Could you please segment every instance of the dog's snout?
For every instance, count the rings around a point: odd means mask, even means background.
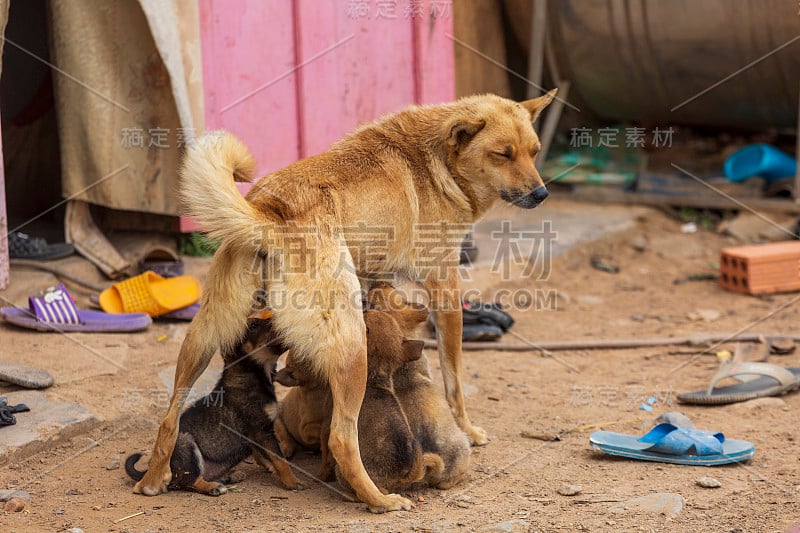
[[[548,191],[545,186],[541,186],[534,189],[532,193],[534,198],[537,203],[543,202],[549,195]]]

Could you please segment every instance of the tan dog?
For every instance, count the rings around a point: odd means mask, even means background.
[[[169,463],[178,432],[178,418],[187,392],[221,346],[230,346],[242,335],[255,293],[267,283],[274,324],[297,357],[305,359],[331,388],[333,412],[329,445],[341,472],[361,500],[373,511],[411,509],[412,502],[396,494],[383,495],[367,475],[358,453],[357,419],[365,389],[367,373],[366,336],[360,301],[360,279],[395,273],[413,277],[425,286],[433,309],[447,399],[458,423],[476,445],[488,442],[484,431],[472,425],[466,413],[461,382],[461,301],[458,285],[459,247],[465,231],[499,199],[530,209],[545,200],[547,191],[534,163],[541,144],[531,124],[556,95],[552,92],[520,104],[493,95],[475,96],[436,106],[413,106],[358,129],[325,152],[300,161],[260,179],[244,200],[232,181],[253,179],[255,163],[247,148],[229,133],[205,135],[188,148],[182,172],[182,196],[189,212],[220,246],[207,276],[201,307],[190,327],[179,354],[173,396],[157,436],[147,475],[135,485],[135,491],[151,496],[166,491],[171,478]],[[253,263],[265,256],[270,279],[260,280]]]
[[[411,430],[418,441],[424,454],[438,456],[443,464],[442,468],[429,468],[421,482],[426,485],[446,490],[467,478],[471,462],[471,453],[469,439],[457,425],[447,403],[440,394],[431,377],[429,365],[426,357],[423,353],[419,359],[402,365],[393,375],[394,390],[409,423]],[[425,307],[407,303],[402,295],[390,285],[382,283],[376,285],[369,293],[367,299],[370,308],[385,311],[397,320],[405,337],[414,338],[420,325],[426,321],[428,313]]]

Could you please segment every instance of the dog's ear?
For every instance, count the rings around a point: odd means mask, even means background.
[[[301,385],[296,378],[290,368],[284,367],[276,373],[275,377],[275,381],[286,387],[292,387]]]
[[[556,88],[539,97],[519,103],[530,113],[532,122],[535,122],[541,113],[552,101],[555,97],[559,89]]]
[[[403,358],[404,362],[410,362],[418,360],[422,356],[424,345],[424,341],[404,338],[402,342],[403,350]]]
[[[486,124],[484,120],[473,119],[473,118],[462,117],[455,119],[448,124],[447,143],[450,147],[455,148],[466,145],[474,136],[484,128]]]

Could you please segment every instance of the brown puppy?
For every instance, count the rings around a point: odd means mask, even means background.
[[[458,423],[476,445],[488,442],[484,431],[472,425],[466,413],[461,383],[461,301],[458,285],[459,248],[466,230],[499,199],[524,208],[537,207],[548,195],[534,162],[541,145],[531,124],[556,95],[552,92],[520,104],[492,95],[474,96],[437,106],[413,106],[358,129],[323,153],[304,159],[259,180],[244,200],[232,181],[253,179],[255,163],[247,148],[229,133],[204,135],[188,148],[182,172],[182,197],[189,212],[213,238],[222,242],[208,273],[201,308],[192,323],[179,353],[173,396],[156,438],[149,471],[134,490],[151,496],[166,491],[171,478],[169,461],[178,433],[178,420],[185,396],[219,347],[232,345],[243,332],[254,293],[267,283],[275,327],[298,359],[304,360],[330,385],[333,405],[329,445],[343,476],[372,511],[411,509],[411,501],[396,494],[383,495],[369,478],[359,457],[357,422],[367,378],[366,334],[360,301],[359,279],[395,273],[414,276],[428,290],[435,320],[446,395]],[[253,266],[258,257],[264,257],[271,277],[262,281]]]
[[[210,394],[197,400],[180,418],[180,433],[170,461],[173,477],[169,488],[184,490],[192,490],[215,496],[228,492],[224,484],[230,482],[232,469],[251,454],[266,470],[276,472],[282,485],[291,490],[304,488],[287,463],[280,457],[275,437],[272,433],[272,421],[270,413],[276,413],[278,406],[272,377],[278,358],[283,351],[273,343],[274,333],[269,320],[250,319],[245,337],[236,347],[225,354],[226,365],[216,386]],[[138,471],[135,466],[142,454],[136,453],[128,457],[125,463],[125,470],[134,480],[141,480],[147,471]]]
[[[321,450],[321,444],[322,424],[328,416],[327,411],[332,408],[330,401],[330,390],[327,384],[318,380],[312,376],[306,376],[297,367],[290,352],[285,365],[276,375],[276,381],[284,386],[292,387],[280,403],[274,424],[275,433],[281,451],[284,457],[291,458],[299,447],[314,450]]]
[[[457,425],[448,405],[433,382],[426,356],[422,354],[418,360],[402,365],[393,375],[394,391],[403,409],[415,438],[419,441],[423,453],[438,455],[443,462],[443,469],[428,469],[421,483],[442,489],[450,488],[465,479],[470,469],[471,455],[469,439]],[[368,303],[371,308],[385,311],[397,320],[405,337],[415,337],[418,327],[427,320],[427,310],[422,306],[406,303],[402,295],[389,284],[382,283],[374,286],[368,294]]]
[[[418,359],[422,353],[423,341],[404,339],[398,323],[387,313],[370,309],[364,316],[367,329],[368,351],[368,375],[365,395],[358,421],[360,456],[368,474],[381,491],[398,490],[409,486],[423,478],[428,468],[441,472],[443,465],[438,456],[423,456],[419,443],[415,438],[393,389],[392,376],[397,369],[404,364]],[[333,479],[334,472],[341,485],[347,489],[351,488],[328,451],[326,445],[331,415],[331,404],[329,393],[321,406],[307,406],[315,413],[321,413],[325,418],[321,424],[322,469],[320,475],[323,480]],[[278,373],[277,381],[288,386],[301,385],[314,385],[315,378],[309,370],[289,357],[286,366]]]
[[[284,386],[292,387],[281,403],[274,427],[283,457],[292,458],[298,446],[313,450],[321,450],[320,442],[322,425],[326,419],[330,417],[330,390],[326,383],[302,374],[290,354],[286,364],[286,369],[278,373],[276,380]],[[374,300],[381,305],[376,308],[387,313],[395,319],[406,337],[414,338],[419,325],[427,320],[429,313],[425,305],[409,303],[387,283],[381,282],[374,284],[367,297],[368,301]],[[291,376],[290,371],[294,366],[295,370]],[[323,468],[323,475],[329,471]],[[368,334],[368,347],[371,342]]]

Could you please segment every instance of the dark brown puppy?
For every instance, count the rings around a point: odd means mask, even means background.
[[[273,422],[271,415],[278,407],[272,378],[278,358],[284,350],[274,340],[274,334],[270,320],[250,319],[245,337],[235,348],[223,354],[226,365],[219,381],[212,392],[197,401],[181,415],[178,438],[170,462],[172,474],[171,489],[192,490],[215,496],[228,492],[224,484],[232,481],[231,470],[249,455],[270,472],[274,471],[285,488],[295,490],[304,488],[285,461],[281,458],[276,440],[272,430]],[[136,453],[126,458],[125,469],[129,476],[137,481],[143,478],[147,471],[138,471],[135,466],[142,454]]]
[[[450,488],[465,479],[470,469],[471,453],[469,438],[458,426],[447,403],[432,380],[427,358],[423,353],[418,360],[404,364],[394,373],[393,380],[394,390],[415,437],[420,443],[423,453],[439,455],[443,463],[443,469],[428,469],[421,483],[442,489]],[[402,295],[389,284],[381,283],[374,286],[368,294],[368,305],[372,308],[387,312],[398,322],[405,337],[415,337],[419,326],[427,320],[428,312],[424,306],[406,302]]]

